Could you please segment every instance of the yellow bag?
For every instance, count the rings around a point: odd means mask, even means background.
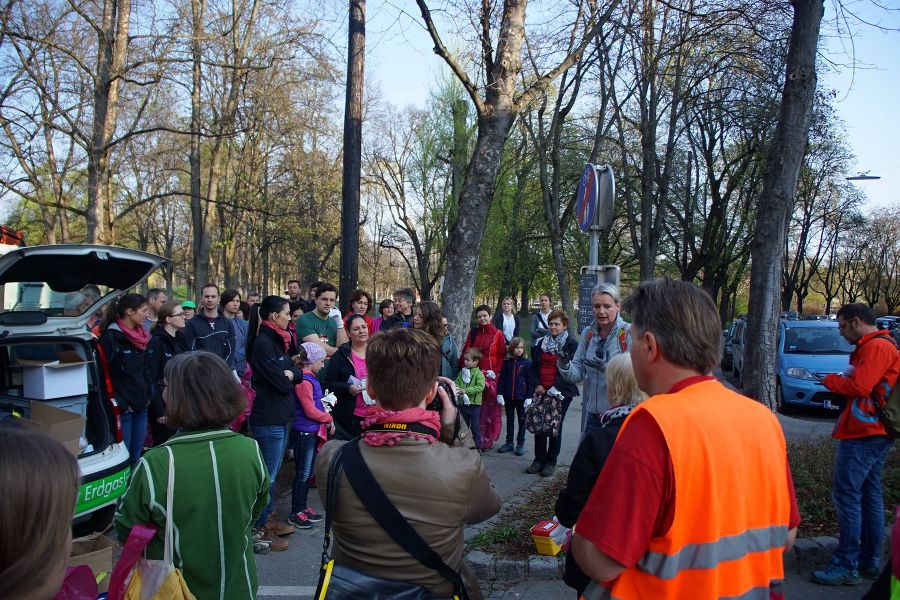
[[[171,448],[166,447],[169,457],[169,466],[166,511],[167,516],[165,530],[163,560],[149,560],[141,557],[146,547],[156,535],[156,529],[148,525],[137,525],[133,526],[119,559],[112,573],[108,595],[109,600],[197,600],[189,590],[181,571],[175,567],[172,556],[173,524],[171,517],[173,505],[174,477],[174,458]]]

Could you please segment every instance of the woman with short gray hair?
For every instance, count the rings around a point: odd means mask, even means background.
[[[619,313],[621,299],[618,289],[611,284],[600,283],[593,288],[591,297],[594,321],[582,331],[580,340],[574,357],[561,357],[558,366],[560,373],[565,380],[572,383],[583,382],[582,399],[582,433],[601,427],[600,417],[609,406],[607,395],[606,366],[614,356],[628,352],[631,344],[630,324],[624,321]]]

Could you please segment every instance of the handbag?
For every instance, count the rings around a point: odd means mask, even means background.
[[[454,590],[451,600],[469,600],[461,575],[444,563],[440,555],[433,551],[391,502],[375,479],[362,457],[359,447],[359,437],[345,444],[337,451],[330,464],[326,497],[326,515],[321,572],[314,600],[356,600],[363,597],[369,600],[447,600],[447,596],[438,596],[418,584],[374,576],[335,562],[330,553],[330,546],[339,475],[343,469],[352,488],[368,511],[395,542],[424,565],[437,571],[453,584]]]
[[[535,435],[544,435],[552,437],[556,437],[560,435],[562,420],[562,403],[558,397],[547,394],[539,395],[535,393],[535,400],[526,411],[524,418],[526,430]]]
[[[197,600],[189,590],[180,569],[175,568],[172,555],[173,533],[174,526],[172,517],[174,486],[174,458],[171,448],[165,446],[168,453],[169,465],[166,507],[166,518],[163,560],[151,560],[142,558],[142,554],[156,534],[156,527],[141,524],[133,526],[119,559],[115,566],[111,575],[107,600]]]

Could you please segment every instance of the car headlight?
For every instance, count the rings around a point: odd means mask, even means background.
[[[807,380],[816,381],[820,380],[812,372],[805,368],[799,367],[793,367],[787,369],[786,374],[791,377]]]

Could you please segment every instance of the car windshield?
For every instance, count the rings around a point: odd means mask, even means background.
[[[115,290],[106,286],[89,284],[75,291],[64,292],[54,290],[45,282],[8,282],[0,286],[0,297],[2,301],[0,305],[0,313],[33,311],[43,313],[50,317],[76,317],[84,314],[96,303],[102,298]]]
[[[854,348],[840,335],[838,327],[798,328],[787,328],[785,333],[784,352],[790,354],[850,354]]]

